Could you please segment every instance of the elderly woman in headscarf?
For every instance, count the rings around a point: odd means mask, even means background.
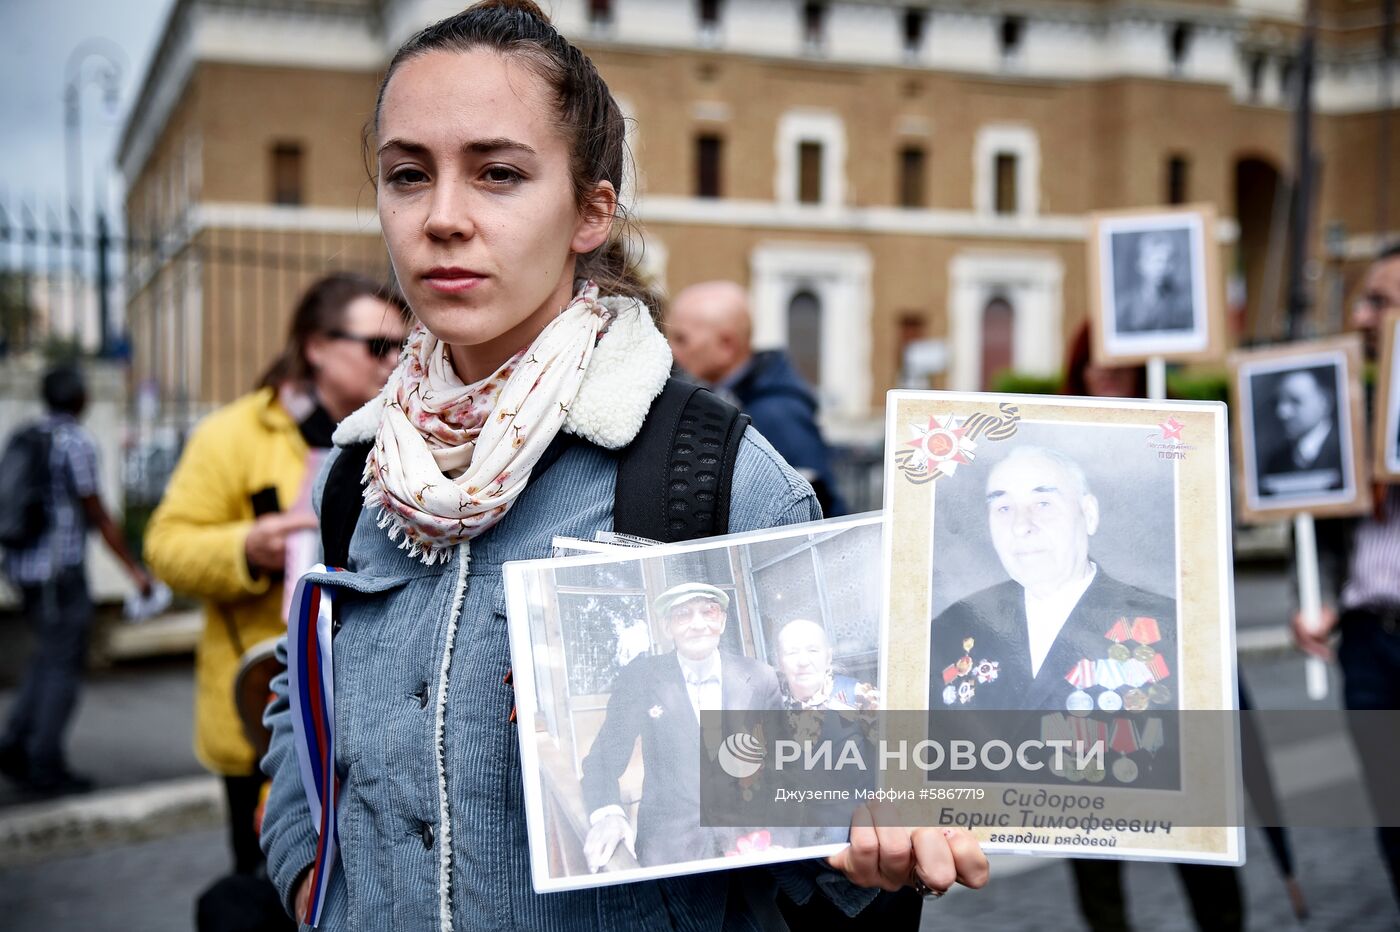
[[[785,624],[777,636],[778,669],[785,709],[794,710],[827,709],[837,710],[874,709],[879,705],[878,691],[870,684],[860,683],[853,677],[836,673],[833,667],[833,654],[826,632],[820,624],[807,619],[795,619]]]

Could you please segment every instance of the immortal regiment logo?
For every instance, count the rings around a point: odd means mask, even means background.
[[[1183,435],[1186,426],[1172,416],[1158,425],[1158,432],[1149,436],[1145,445],[1157,452],[1157,458],[1165,460],[1185,460],[1187,452],[1197,448],[1185,442]]]
[[[911,439],[895,455],[897,469],[913,484],[923,484],[945,476],[953,476],[958,465],[970,465],[974,459],[978,440],[1001,441],[1015,435],[1020,418],[1018,406],[1008,403],[999,405],[1000,416],[978,413],[964,418],[954,414],[930,417],[927,423],[908,424]]]

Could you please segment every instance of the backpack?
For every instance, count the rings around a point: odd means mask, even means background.
[[[51,433],[39,424],[33,424],[14,431],[0,456],[0,476],[4,476],[11,493],[0,497],[0,546],[12,550],[26,549],[36,543],[50,523],[49,506],[51,479],[50,471]]]
[[[731,483],[741,437],[750,419],[709,390],[671,377],[653,403],[636,438],[619,452],[613,513],[615,533],[668,544],[728,533]],[[350,541],[362,507],[361,478],[372,443],[368,441],[344,447],[332,466],[324,486],[321,513],[323,562],[330,566],[347,566]],[[542,472],[562,453],[564,445],[557,441],[548,448],[535,469]]]

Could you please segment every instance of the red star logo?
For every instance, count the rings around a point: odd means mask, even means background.
[[[1182,432],[1185,425],[1181,423],[1174,417],[1169,417],[1167,420],[1159,425],[1162,432],[1162,440],[1169,440],[1182,441]]]

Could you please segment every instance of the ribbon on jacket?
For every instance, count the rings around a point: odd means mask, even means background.
[[[297,582],[291,602],[287,643],[290,707],[300,775],[318,837],[310,878],[311,888],[307,914],[300,920],[315,928],[320,922],[329,880],[337,856],[338,840],[336,817],[339,786],[335,768],[332,646],[333,600],[330,587],[310,581],[311,574],[342,572],[339,568],[318,564]]]

